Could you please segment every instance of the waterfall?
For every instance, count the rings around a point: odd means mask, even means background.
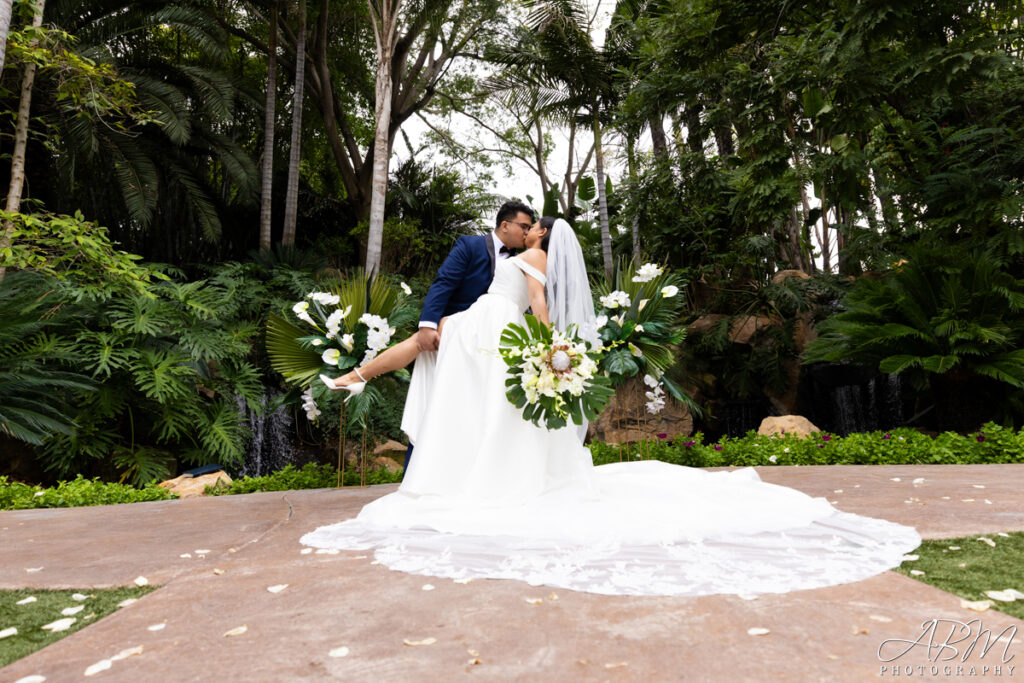
[[[907,412],[905,404],[908,393],[901,377],[881,374],[872,375],[842,364],[811,366],[808,372],[802,373],[799,389],[799,411],[819,428],[840,435],[859,432],[892,429],[905,424]]]
[[[245,459],[239,470],[239,476],[264,476],[280,469],[292,462],[293,418],[286,406],[280,405],[272,412],[267,413],[267,406],[273,405],[281,393],[266,389],[261,402],[261,408],[258,412],[250,410],[244,399],[237,395],[236,400],[240,413],[246,418],[251,434],[247,447]]]

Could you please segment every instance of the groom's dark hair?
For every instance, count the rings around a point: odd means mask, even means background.
[[[505,202],[499,209],[497,214],[495,228],[499,228],[502,222],[514,219],[520,211],[530,216],[531,223],[535,220],[535,215],[531,207],[522,202],[513,200]]]

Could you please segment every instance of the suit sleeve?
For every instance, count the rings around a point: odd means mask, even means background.
[[[457,241],[446,259],[441,266],[435,279],[432,283],[425,298],[419,323],[433,323],[426,326],[435,327],[443,316],[447,304],[453,293],[464,279],[470,262],[470,251],[468,243],[468,237],[462,236]]]

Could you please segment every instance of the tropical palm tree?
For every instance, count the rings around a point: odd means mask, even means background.
[[[261,252],[269,252],[272,243],[271,230],[271,214],[274,140],[275,126],[276,93],[278,4],[274,0],[269,27],[266,95],[264,113],[264,129],[263,156],[261,166],[260,231],[259,248]]]
[[[289,158],[289,163],[282,242],[282,246],[293,246],[295,241],[298,195],[299,169],[302,143],[302,120],[305,77],[306,27],[306,0],[298,0],[298,21],[296,49],[294,95],[292,117],[292,131]]]

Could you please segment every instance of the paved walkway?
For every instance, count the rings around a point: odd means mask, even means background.
[[[96,588],[127,585],[140,575],[163,587],[101,621],[1,670],[0,682],[38,674],[50,681],[78,681],[90,665],[141,644],[143,653],[118,661],[89,680],[126,681],[405,681],[469,679],[570,681],[765,680],[861,681],[894,678],[881,670],[877,649],[886,638],[917,640],[927,619],[980,619],[996,634],[1012,624],[1021,629],[1008,653],[1023,652],[1024,623],[997,612],[979,614],[961,608],[959,598],[891,572],[858,583],[747,600],[731,596],[688,598],[611,597],[538,587],[510,581],[480,580],[466,584],[392,572],[361,553],[303,554],[298,537],[315,527],[353,516],[365,503],[396,488],[390,485],[360,489],[300,491],[87,508],[0,512],[0,588]],[[974,465],[966,466],[858,466],[761,468],[762,479],[828,498],[841,509],[916,526],[926,539],[1024,529],[1024,465]],[[966,661],[931,662],[920,647],[896,661],[918,679],[965,678],[1010,678],[1009,665],[1024,664],[1023,656],[1000,666],[1001,644],[981,660],[976,650]],[[224,633],[244,625],[245,633],[227,638]],[[769,628],[768,635],[748,635],[753,627]],[[276,594],[267,587],[288,584]]]

